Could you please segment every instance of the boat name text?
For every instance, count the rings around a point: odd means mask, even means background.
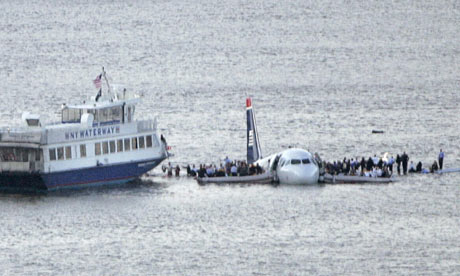
[[[112,126],[110,127],[102,127],[89,129],[85,130],[77,131],[66,132],[65,135],[65,139],[68,140],[72,140],[88,138],[101,136],[112,135],[110,134],[120,133],[120,127],[118,126]]]

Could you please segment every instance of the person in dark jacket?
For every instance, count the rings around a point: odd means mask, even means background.
[[[430,172],[432,173],[436,172],[439,168],[436,160],[435,160],[431,167],[431,168]]]
[[[351,162],[349,158],[346,163],[345,175],[346,173],[347,175],[350,174],[351,166]]]
[[[407,173],[408,164],[409,158],[405,151],[401,157],[401,160],[403,168],[403,172],[405,176]]]
[[[206,170],[202,164],[200,164],[200,169],[198,171],[198,177],[203,178],[204,176],[205,178]]]
[[[371,171],[374,165],[374,163],[371,157],[370,156],[367,162],[367,168],[366,166],[367,171]]]
[[[416,171],[417,173],[421,173],[422,171],[422,163],[423,162],[419,161],[416,167]]]
[[[378,165],[377,163],[378,168],[383,169],[383,165],[384,165],[382,158],[379,158]]]
[[[401,158],[399,154],[397,154],[396,160],[397,166],[397,170],[399,176],[401,173],[400,167],[401,165]]]
[[[361,172],[363,173],[365,169],[366,165],[366,162],[364,157],[362,157],[360,164],[361,168]]]

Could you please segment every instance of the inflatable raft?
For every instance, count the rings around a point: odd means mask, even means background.
[[[389,183],[397,181],[395,177],[373,177],[361,176],[339,175],[335,175],[325,174],[323,177],[323,182],[328,183],[340,183],[344,184],[347,183],[351,184],[370,183]]]
[[[206,176],[201,178],[197,176],[197,182],[202,185],[210,183],[216,183],[229,184],[233,183],[244,184],[268,184],[273,182],[273,177],[271,173],[269,172],[265,172],[265,173],[257,175],[239,176],[235,176],[213,177],[208,177]]]
[[[440,174],[447,173],[460,172],[460,168],[451,168],[447,169],[439,170],[435,171],[435,173]]]

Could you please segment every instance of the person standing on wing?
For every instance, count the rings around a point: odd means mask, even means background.
[[[402,161],[400,156],[401,155],[397,154],[396,161],[397,165],[397,169],[398,175],[402,174],[400,172],[401,161]]]
[[[406,152],[403,152],[403,156],[402,154],[401,158],[403,169],[403,174],[406,175],[407,173],[407,168],[409,167],[407,167],[409,159],[408,154],[407,156]]]
[[[442,150],[441,148],[440,151],[438,158],[439,168],[439,170],[442,170],[443,168],[443,160],[445,155],[443,151]]]

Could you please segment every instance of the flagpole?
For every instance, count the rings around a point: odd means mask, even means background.
[[[108,93],[111,93],[111,89],[107,78],[106,75],[106,73],[103,66],[102,69],[102,70],[104,78],[108,87]]]

